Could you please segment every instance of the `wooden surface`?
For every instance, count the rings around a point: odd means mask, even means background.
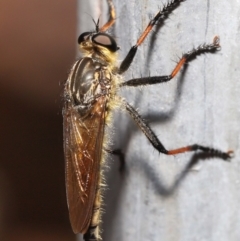
[[[164,156],[153,149],[145,137],[132,121],[128,114],[120,111],[115,116],[113,142],[115,148],[120,148],[126,153],[126,170],[122,177],[118,171],[118,158],[110,158],[109,163],[110,170],[107,175],[108,189],[105,196],[105,213],[103,217],[103,241],[143,241],[147,240],[156,241],[236,241],[240,240],[240,179],[239,148],[240,72],[239,17],[240,1],[197,0],[193,1],[184,1],[171,15],[161,28],[156,27],[140,48],[129,71],[125,74],[126,80],[135,77],[153,75],[169,75],[181,54],[205,42],[210,43],[215,35],[219,35],[221,40],[221,50],[215,54],[203,54],[188,64],[184,70],[174,80],[165,84],[133,89],[123,89],[121,93],[149,122],[157,135],[163,143],[169,149],[195,143],[207,145],[224,150],[234,149],[235,155],[230,164],[217,158],[205,159],[200,155],[184,154],[173,157]],[[130,1],[122,1],[114,0],[117,17],[115,27],[111,30],[121,48],[119,52],[120,60],[124,58],[130,48],[135,42],[150,20],[166,1],[146,0]],[[88,2],[79,0],[78,14],[80,22],[78,32],[93,30],[94,25],[89,14],[96,20],[98,17],[106,19],[105,2],[93,0]],[[199,161],[196,165],[189,169],[187,167],[191,161]]]

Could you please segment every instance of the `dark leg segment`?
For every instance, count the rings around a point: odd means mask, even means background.
[[[92,227],[90,226],[87,232],[87,234],[86,232],[83,236],[83,239],[86,241],[97,241],[100,240],[96,237],[94,231],[95,233],[95,229],[98,227]]]
[[[213,43],[209,44],[204,44],[199,46],[184,54],[183,55],[170,75],[164,76],[157,76],[138,78],[132,79],[125,82],[120,85],[123,86],[133,86],[148,85],[157,84],[169,81],[176,76],[176,75],[184,64],[192,59],[198,55],[203,54],[201,53],[212,52],[218,50],[220,46],[219,41],[219,37],[215,36],[213,40]]]
[[[230,159],[231,157],[232,151],[224,152],[223,152],[219,150],[208,147],[206,147],[196,144],[171,150],[166,150],[166,149],[163,145],[149,126],[142,118],[140,115],[132,106],[125,102],[125,105],[126,109],[133,119],[137,124],[148,139],[156,150],[167,155],[174,155],[186,152],[189,152],[193,151],[194,152],[198,150],[208,153],[214,156],[217,156],[225,160]]]
[[[146,28],[137,41],[136,45],[133,46],[130,50],[125,58],[121,64],[118,72],[121,74],[127,70],[131,64],[137,51],[138,46],[140,46],[143,42],[152,29],[154,25],[155,25],[167,18],[167,17],[180,3],[184,1],[185,0],[171,0],[170,2],[163,7],[163,9],[158,12],[152,20],[151,20]]]
[[[134,120],[151,143],[155,149],[162,153],[167,154],[168,151],[165,148],[151,129],[148,124],[144,121],[140,115],[131,105],[126,102],[125,101],[125,105],[126,109],[133,119]]]

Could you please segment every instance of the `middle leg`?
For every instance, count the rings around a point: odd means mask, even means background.
[[[120,86],[132,86],[134,87],[142,85],[148,85],[157,84],[170,81],[170,80],[174,78],[180,70],[183,65],[187,62],[188,62],[195,57],[203,53],[209,52],[213,52],[219,49],[220,46],[219,41],[220,41],[218,36],[214,36],[213,43],[209,44],[203,44],[199,46],[184,54],[175,67],[170,75],[162,76],[157,76],[138,78],[132,79],[122,83]]]

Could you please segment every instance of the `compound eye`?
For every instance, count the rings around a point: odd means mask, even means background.
[[[105,33],[97,33],[99,34],[95,34],[92,38],[92,41],[96,44],[100,45],[107,48],[108,49],[112,52],[114,52],[118,50],[120,48],[118,48],[116,43],[114,39],[109,35]]]
[[[87,40],[92,33],[93,32],[85,32],[81,34],[78,38],[78,44],[82,43],[83,41]]]

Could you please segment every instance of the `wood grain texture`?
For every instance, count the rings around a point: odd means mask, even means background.
[[[199,155],[185,154],[174,157],[159,155],[151,146],[145,137],[137,128],[127,113],[122,112],[115,114],[113,143],[115,148],[121,148],[126,154],[126,172],[121,176],[118,171],[118,159],[112,158],[108,162],[111,169],[108,173],[107,180],[109,189],[105,196],[105,214],[103,218],[103,241],[128,241],[132,240],[143,241],[147,240],[156,241],[190,241],[194,240],[223,241],[229,240],[236,241],[240,239],[240,194],[239,135],[240,83],[239,79],[240,73],[239,17],[240,1],[231,1],[220,2],[216,0],[192,1],[187,0],[178,7],[164,24],[156,28],[139,49],[135,59],[130,69],[125,75],[126,79],[134,77],[153,75],[169,75],[175,65],[175,60],[185,52],[205,42],[211,42],[216,34],[220,36],[221,50],[214,54],[207,54],[199,56],[188,64],[185,69],[170,82],[165,84],[135,89],[131,88],[121,91],[126,98],[150,123],[154,131],[167,148],[175,148],[186,145],[196,143],[207,145],[224,150],[233,149],[236,153],[230,164],[216,158],[206,160]],[[111,31],[116,38],[120,48],[120,59],[124,58],[131,46],[134,45],[141,32],[166,0],[162,1],[151,0],[125,1],[114,0],[117,18],[115,27]],[[107,19],[106,10],[102,11],[100,7],[107,5],[101,1],[92,0],[87,2],[93,7],[86,11],[95,19],[100,18]],[[91,18],[87,14],[83,14],[86,1],[79,0],[79,16],[88,20],[79,24],[79,29],[84,31],[95,28]],[[199,162],[188,171],[187,164],[195,160]]]

